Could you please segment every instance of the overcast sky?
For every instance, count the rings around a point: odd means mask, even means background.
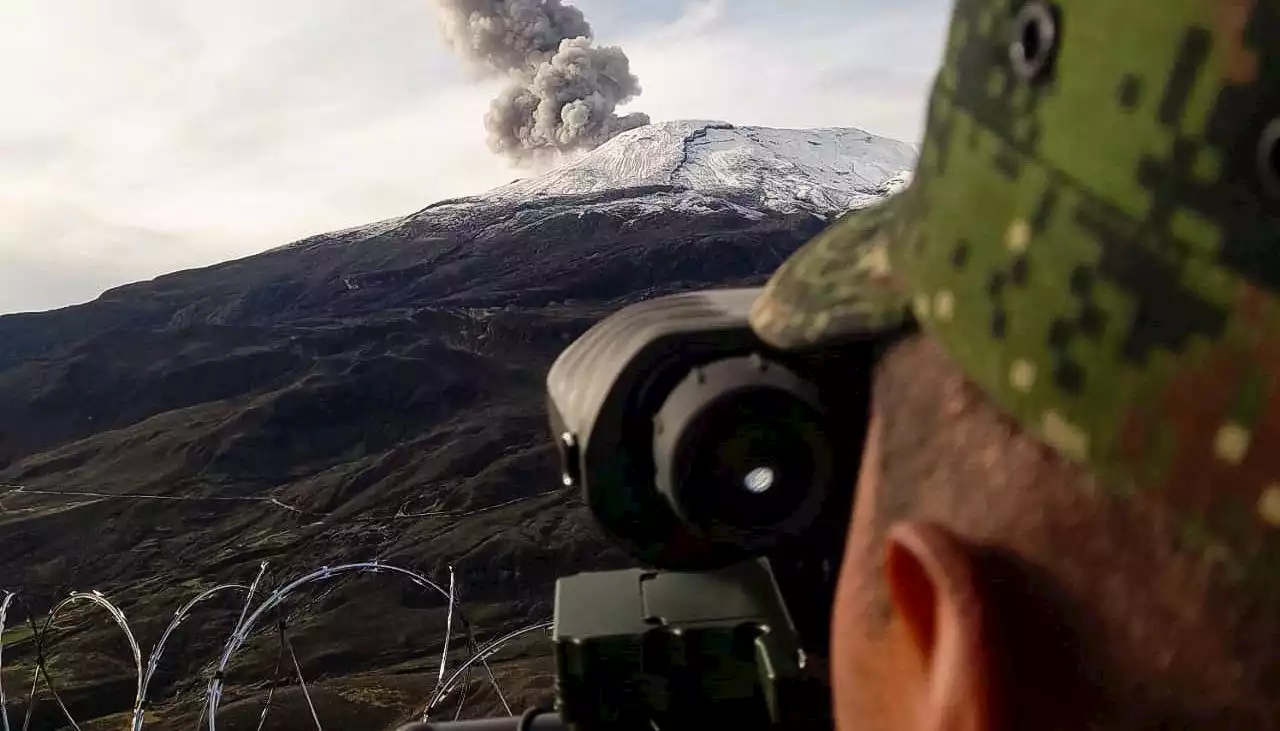
[[[480,192],[525,174],[488,152],[482,118],[500,82],[474,83],[440,38],[434,3],[423,0],[2,0],[0,18],[0,313],[47,309],[87,301],[112,286],[251,254],[317,233],[404,214],[446,197]],[[624,111],[647,111],[655,121],[694,118],[783,127],[850,126],[917,143],[928,86],[940,54],[949,0],[569,0],[585,12],[601,44],[623,46],[645,92]]]

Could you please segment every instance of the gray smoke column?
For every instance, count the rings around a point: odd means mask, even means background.
[[[627,56],[619,47],[594,46],[592,30],[581,11],[558,0],[436,0],[442,12],[442,24],[447,40],[455,51],[492,74],[508,75],[510,83],[492,103],[485,120],[491,149],[520,162],[531,162],[559,153],[593,149],[623,131],[649,124],[649,117],[641,112],[618,116],[615,109],[642,93],[638,78],[631,73]]]

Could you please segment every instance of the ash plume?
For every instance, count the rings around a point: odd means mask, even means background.
[[[638,79],[630,70],[629,60],[620,47],[594,46],[592,30],[581,11],[558,0],[435,0],[441,10],[444,35],[454,51],[491,75],[506,75],[511,81],[492,103],[485,120],[491,149],[520,163],[536,162],[559,153],[593,149],[620,133],[649,123],[650,118],[641,112],[618,116],[616,108],[642,93]]]

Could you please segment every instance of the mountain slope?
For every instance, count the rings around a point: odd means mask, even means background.
[[[310,238],[253,257],[117,288],[85,306],[0,318],[0,588],[19,588],[35,607],[47,606],[72,588],[97,588],[125,601],[129,618],[158,628],[194,585],[220,580],[247,581],[261,559],[273,562],[276,580],[318,565],[377,558],[441,576],[454,564],[467,602],[481,608],[480,630],[497,631],[550,611],[551,583],[558,574],[625,561],[598,536],[574,495],[556,490],[554,454],[544,433],[543,376],[555,354],[596,320],[627,301],[694,288],[756,284],[839,210],[865,204],[900,184],[911,149],[852,130],[774,130],[672,122],[631,132],[562,169],[476,196],[442,202],[401,218]],[[427,673],[435,626],[398,645],[391,634],[439,619],[438,605],[359,584],[334,591],[324,606],[359,612],[376,596],[379,620],[351,627],[339,611],[309,618],[301,644],[320,649],[310,673]],[[62,686],[93,700],[102,714],[129,703],[103,677]],[[192,640],[175,673],[194,672],[223,637],[200,635]],[[67,637],[70,647],[91,647],[106,626]],[[269,673],[270,647],[246,660],[248,671]]]

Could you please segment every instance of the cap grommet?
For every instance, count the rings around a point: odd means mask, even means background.
[[[1267,194],[1274,198],[1280,198],[1280,116],[1270,122],[1264,129],[1258,146],[1258,172],[1263,190]]]
[[[1041,0],[1033,0],[1022,7],[1015,18],[1009,52],[1014,71],[1026,81],[1036,81],[1045,77],[1050,69],[1057,50],[1059,39],[1058,15],[1050,4]]]

